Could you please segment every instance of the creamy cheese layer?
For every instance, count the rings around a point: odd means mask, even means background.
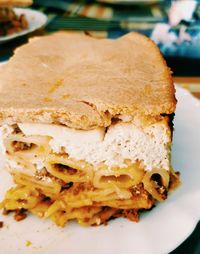
[[[121,122],[111,125],[108,129],[102,128],[91,130],[77,130],[59,125],[47,124],[25,123],[17,124],[25,136],[34,135],[48,136],[52,138],[49,143],[54,153],[59,153],[65,151],[70,157],[76,160],[83,160],[95,166],[102,162],[109,167],[117,166],[121,167],[125,166],[125,160],[128,159],[134,162],[140,161],[146,170],[151,170],[157,168],[162,168],[169,170],[170,166],[169,155],[170,133],[169,128],[164,121],[155,123],[145,127],[136,126],[134,123],[125,123]]]

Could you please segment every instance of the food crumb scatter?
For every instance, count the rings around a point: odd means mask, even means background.
[[[31,241],[27,240],[26,243],[26,247],[30,247],[28,246],[32,245]]]

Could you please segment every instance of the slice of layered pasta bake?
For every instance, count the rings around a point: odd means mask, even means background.
[[[1,145],[6,162],[6,167],[13,177],[15,185],[9,189],[0,205],[5,214],[13,211],[17,220],[24,218],[28,212],[43,218],[49,218],[62,227],[70,220],[76,219],[80,225],[99,225],[107,222],[110,218],[124,217],[137,222],[140,210],[150,210],[157,201],[163,202],[167,197],[168,193],[178,185],[179,179],[178,174],[174,172],[171,166],[172,122],[176,104],[173,84],[170,73],[158,49],[152,41],[145,37],[136,33],[130,33],[116,40],[103,39],[99,40],[85,35],[63,32],[35,39],[16,50],[14,55],[9,62],[0,68],[0,84],[1,88],[0,99]]]

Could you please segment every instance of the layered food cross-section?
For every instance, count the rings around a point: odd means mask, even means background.
[[[76,219],[80,225],[99,225],[107,222],[110,218],[124,217],[137,222],[140,210],[150,210],[157,201],[163,202],[167,197],[168,193],[178,185],[179,179],[178,174],[173,171],[171,164],[172,124],[173,115],[176,104],[173,85],[169,71],[159,51],[152,41],[141,35],[132,33],[116,40],[99,40],[81,34],[59,33],[53,35],[36,39],[18,49],[12,59],[0,69],[1,80],[0,107],[1,137],[1,147],[6,160],[6,167],[13,176],[15,184],[6,194],[0,206],[4,209],[4,213],[15,212],[15,219],[20,220],[28,212],[44,218],[49,218],[60,226],[64,226],[68,220]]]

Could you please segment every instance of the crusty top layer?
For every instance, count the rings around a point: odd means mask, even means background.
[[[141,115],[151,117],[157,116],[161,114],[169,114],[174,112],[176,104],[176,100],[174,94],[174,87],[169,70],[157,47],[151,40],[144,36],[136,33],[130,33],[116,40],[102,39],[97,39],[81,34],[63,32],[59,32],[49,36],[46,36],[33,40],[29,43],[17,49],[14,56],[9,62],[0,68],[0,123],[35,122],[63,124],[74,128],[89,129],[98,126],[107,126],[111,124],[111,119],[123,115],[130,116]]]
[[[28,6],[32,4],[32,0],[0,0],[0,7],[23,7]]]

